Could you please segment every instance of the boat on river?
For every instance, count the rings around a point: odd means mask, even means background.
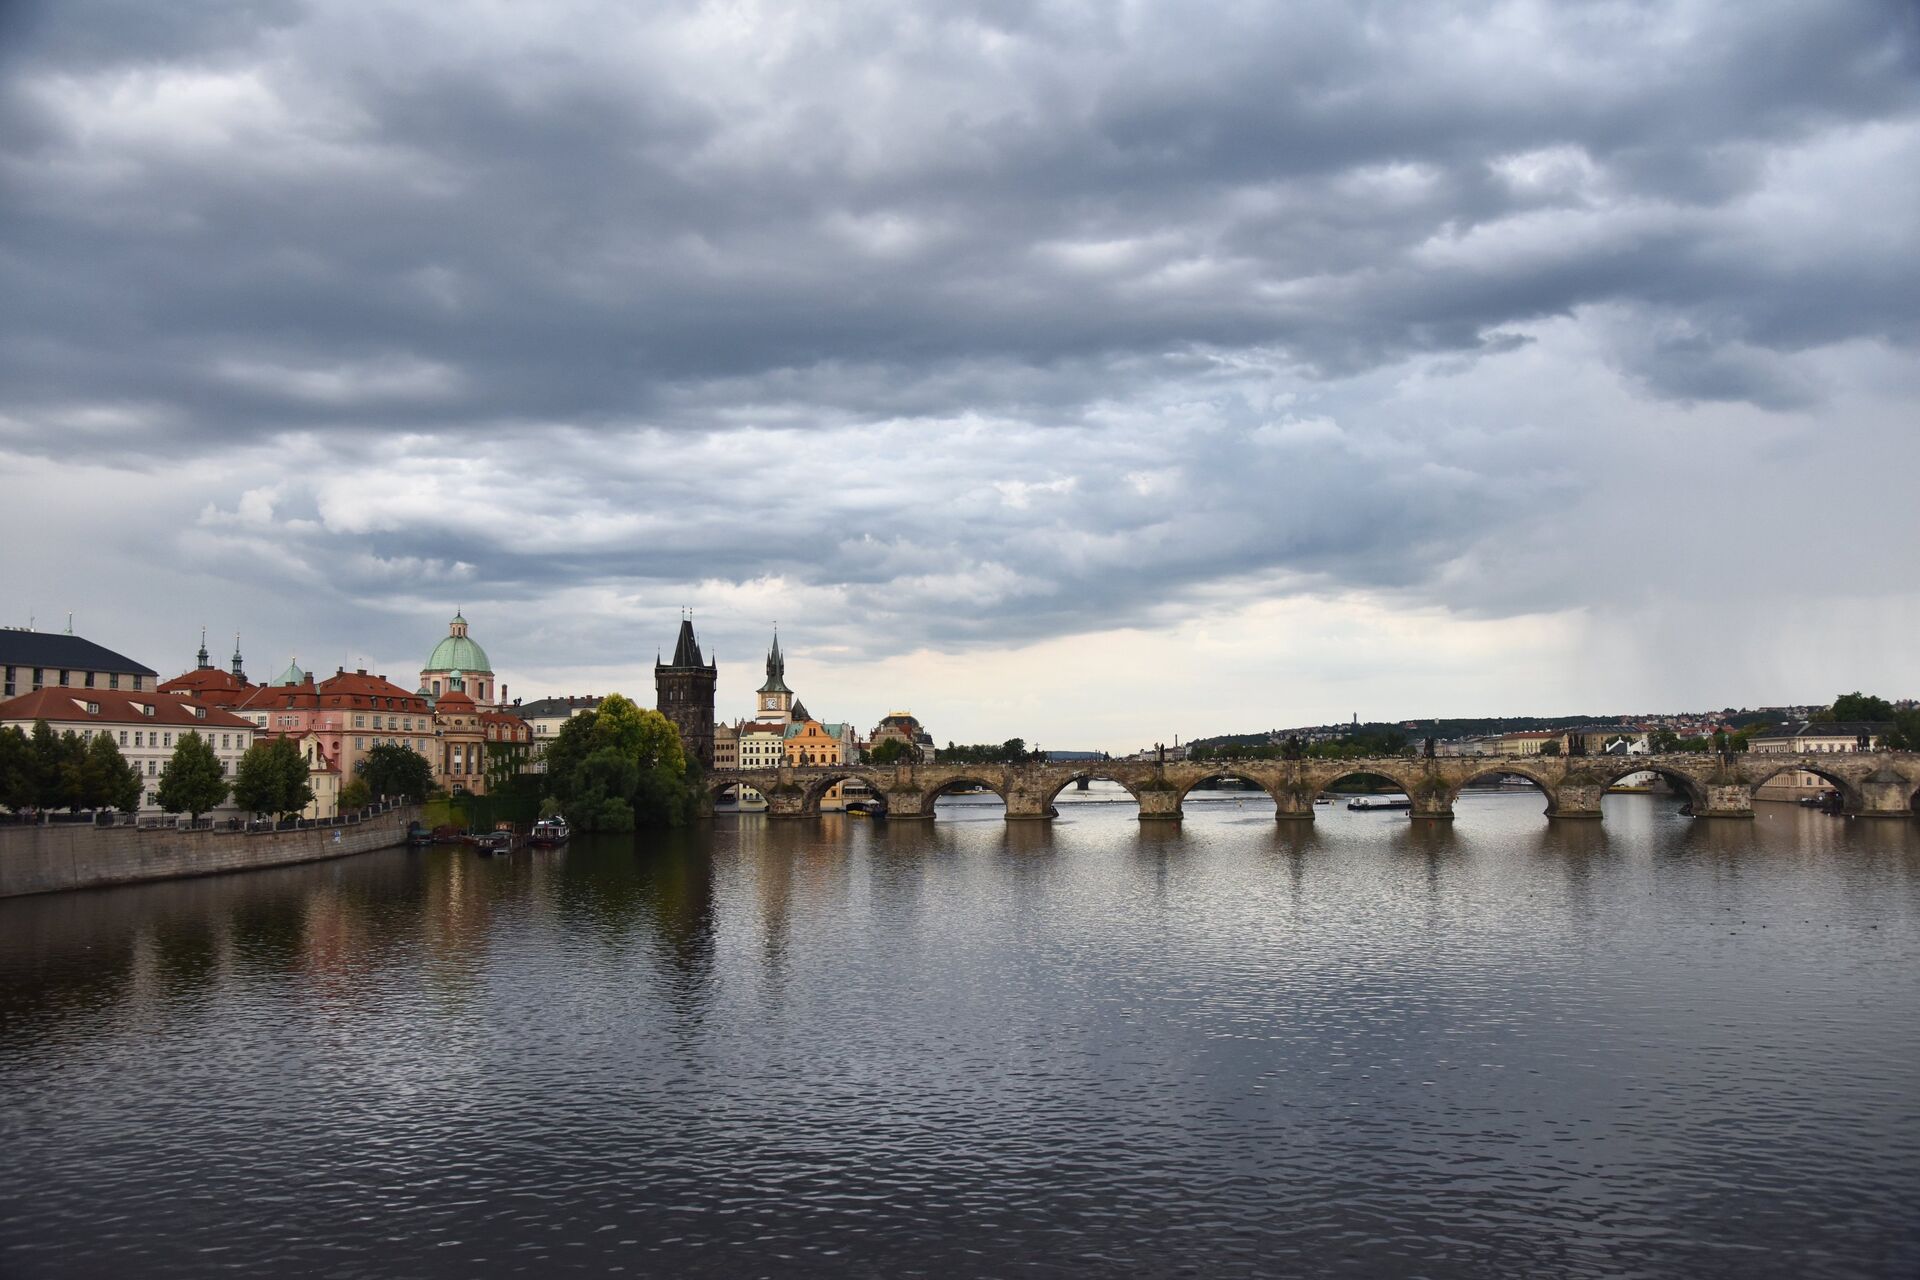
[[[533,825],[527,842],[533,847],[546,848],[556,847],[566,843],[570,838],[570,828],[563,817],[556,816],[537,820]]]
[[[1407,798],[1396,798],[1380,796],[1362,796],[1349,800],[1347,808],[1351,810],[1411,810],[1411,800]]]
[[[488,856],[511,853],[516,846],[517,838],[511,830],[496,830],[484,833],[474,838],[474,849],[482,856]]]

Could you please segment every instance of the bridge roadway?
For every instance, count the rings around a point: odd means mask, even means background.
[[[1110,779],[1138,800],[1141,820],[1179,820],[1185,796],[1201,782],[1224,777],[1242,779],[1272,796],[1280,820],[1312,820],[1314,798],[1344,778],[1364,773],[1388,779],[1409,796],[1414,817],[1447,818],[1463,786],[1488,776],[1511,775],[1527,779],[1545,793],[1550,818],[1599,818],[1601,795],[1620,778],[1643,772],[1656,772],[1684,792],[1698,818],[1751,818],[1754,789],[1782,770],[1809,770],[1840,791],[1846,814],[1873,817],[1912,817],[1920,789],[1920,754],[1895,752],[1822,754],[1683,754],[1640,756],[1389,757],[1343,760],[1204,762],[1172,761],[1046,762],[1011,765],[920,764],[807,766],[760,770],[718,770],[705,775],[708,803],[730,786],[745,785],[765,796],[771,817],[804,817],[819,813],[822,796],[837,782],[858,778],[883,798],[891,819],[932,819],[938,796],[963,786],[982,785],[1003,799],[1008,820],[1051,818],[1058,793],[1082,778]]]

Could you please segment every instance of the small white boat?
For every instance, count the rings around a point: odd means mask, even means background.
[[[554,847],[566,843],[570,838],[570,829],[564,818],[556,816],[537,820],[532,827],[528,843],[535,847]]]

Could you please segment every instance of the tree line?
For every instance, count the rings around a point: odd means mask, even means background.
[[[1405,755],[1411,748],[1406,732],[1398,729],[1382,727],[1377,729],[1363,729],[1331,741],[1305,742],[1293,735],[1282,742],[1237,740],[1226,742],[1210,741],[1189,746],[1188,759],[1200,761],[1223,761],[1290,759],[1349,759]]]
[[[26,734],[16,727],[0,728],[0,806],[14,812],[138,812],[146,781],[136,765],[126,760],[110,732],[101,732],[85,738],[70,730],[58,734],[42,719]],[[297,741],[283,737],[260,739],[243,754],[229,779],[209,739],[190,729],[181,735],[156,780],[154,800],[165,813],[186,813],[193,822],[230,799],[245,812],[284,819],[298,816],[313,800],[309,765]],[[432,785],[431,768],[423,757],[407,748],[385,744],[375,747],[359,764],[356,776],[343,787],[339,798],[342,811],[364,808],[377,796],[424,800]]]

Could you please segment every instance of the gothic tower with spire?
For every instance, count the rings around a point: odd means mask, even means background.
[[[705,770],[712,770],[714,757],[714,719],[717,664],[703,659],[690,617],[683,617],[672,661],[668,663],[656,662],[657,709],[677,726],[685,752]]]

